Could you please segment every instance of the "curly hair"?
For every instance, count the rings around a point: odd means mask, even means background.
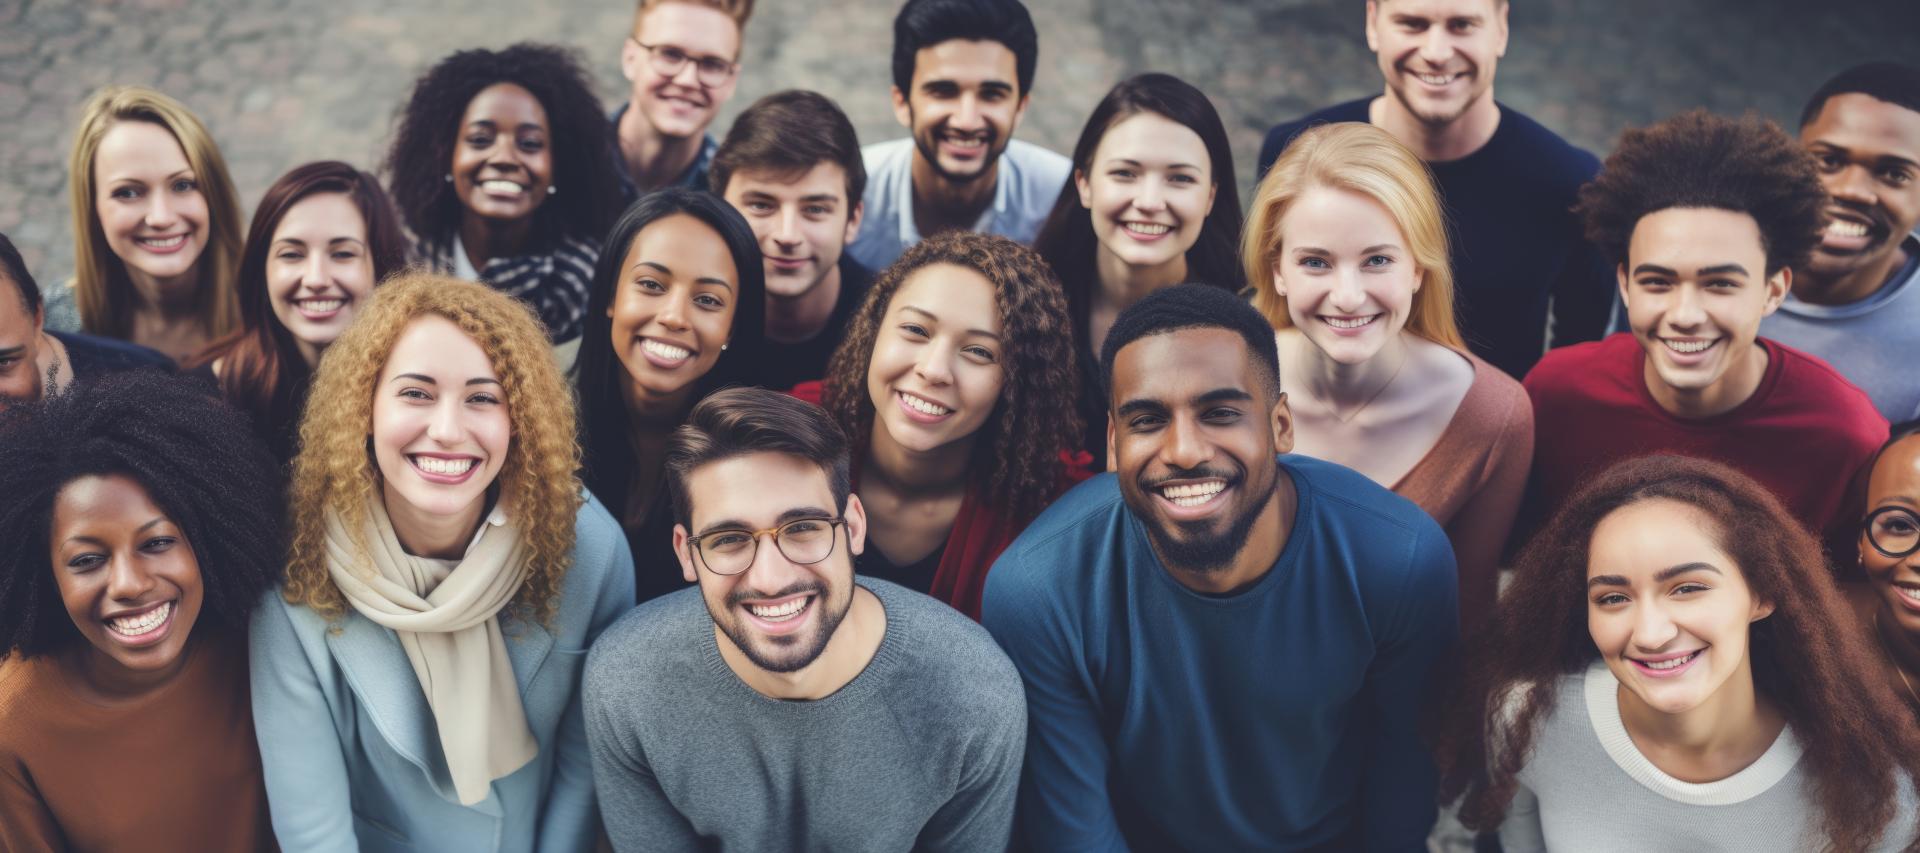
[[[367,501],[374,495],[380,474],[368,446],[375,387],[394,344],[415,319],[432,314],[451,320],[485,352],[500,379],[510,419],[511,441],[498,481],[503,500],[508,500],[529,551],[530,571],[511,608],[518,614],[549,621],[557,606],[555,599],[571,559],[577,510],[583,504],[573,399],[555,363],[542,325],[527,306],[486,286],[436,274],[408,272],[378,287],[368,307],[328,350],[315,375],[300,428],[301,449],[294,462],[290,501],[292,541],[284,597],[332,619],[344,614],[344,599],[328,573],[324,536],[327,515],[335,514],[356,538],[364,528]]]
[[[1619,264],[1628,263],[1628,248],[1638,222],[1647,215],[1671,208],[1706,208],[1746,213],[1758,224],[1769,276],[1785,267],[1801,268],[1821,238],[1828,198],[1810,154],[1774,122],[1749,114],[1735,121],[1698,108],[1643,128],[1628,129],[1597,177],[1581,188],[1574,212],[1584,218],[1587,237]]]
[[[891,299],[912,274],[931,265],[948,264],[974,270],[993,284],[1007,356],[1002,366],[1006,381],[992,414],[981,428],[968,468],[983,496],[1025,521],[1038,514],[1056,492],[1063,465],[1061,454],[1072,449],[1079,435],[1072,334],[1061,289],[1051,270],[1035,252],[1007,238],[968,232],[949,232],[918,242],[876,277],[858,311],[849,320],[845,336],[831,359],[823,385],[822,405],[858,446],[864,447],[870,437],[876,409],[866,387],[874,346]]]
[[[12,405],[0,411],[0,511],[0,611],[0,658],[16,653],[23,658],[55,652],[78,637],[56,588],[50,560],[52,511],[64,486],[87,476],[123,475],[134,480],[182,532],[200,566],[208,614],[224,626],[243,631],[253,608],[279,580],[284,554],[281,521],[281,477],[278,465],[255,438],[245,417],[209,395],[202,381],[144,370],[103,376],[38,402]]]
[[[461,219],[461,206],[447,175],[466,108],[481,91],[498,83],[513,83],[526,89],[540,102],[548,117],[556,193],[534,210],[533,237],[544,244],[566,234],[598,242],[623,205],[612,148],[607,141],[612,131],[586,75],[572,52],[556,46],[520,43],[499,51],[480,49],[458,51],[431,68],[416,84],[402,113],[385,165],[394,199],[416,239],[435,246],[449,243]]]
[[[1719,463],[1676,456],[1649,456],[1616,464],[1578,493],[1520,553],[1513,582],[1500,601],[1501,617],[1488,621],[1477,642],[1462,693],[1442,727],[1439,755],[1444,801],[1466,793],[1460,816],[1469,828],[1490,829],[1500,822],[1513,797],[1540,723],[1554,710],[1556,681],[1582,671],[1600,655],[1589,634],[1585,588],[1590,540],[1597,523],[1618,509],[1646,500],[1665,499],[1695,507],[1719,527],[1711,531],[1721,549],[1733,559],[1756,598],[1776,606],[1771,615],[1751,625],[1750,651],[1755,689],[1777,705],[1804,750],[1802,760],[1810,782],[1809,798],[1821,813],[1820,829],[1834,851],[1863,851],[1893,825],[1899,776],[1920,782],[1920,736],[1889,684],[1876,675],[1869,645],[1823,561],[1819,543],[1797,523],[1774,496],[1749,477]],[[1505,722],[1496,749],[1488,745],[1495,719]]]

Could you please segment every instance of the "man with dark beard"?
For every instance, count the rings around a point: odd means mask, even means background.
[[[1293,442],[1272,330],[1254,308],[1221,289],[1191,284],[1155,292],[1120,314],[1102,347],[1111,393],[1110,433],[1117,471],[1086,482],[1046,510],[997,562],[987,580],[982,621],[1017,665],[1026,684],[1030,721],[1019,833],[1032,850],[1418,850],[1435,819],[1434,771],[1415,731],[1429,674],[1457,639],[1455,564],[1443,530],[1413,504],[1345,467],[1286,453]]]
[[[909,138],[867,145],[862,153],[869,180],[863,195],[866,223],[846,251],[867,269],[882,270],[925,235],[956,229],[996,234],[1030,245],[1072,172],[1071,161],[1058,153],[1011,138],[1029,102],[1038,51],[1036,31],[1026,7],[1018,0],[908,0],[894,20],[892,100],[896,119],[911,132]]]
[[[848,443],[824,410],[790,396],[758,389],[727,389],[700,401],[668,445],[666,468],[677,520],[673,540],[686,579],[700,585],[642,604],[607,630],[595,644],[587,663],[582,697],[598,800],[616,850],[999,851],[1009,843],[1025,733],[1024,705],[1018,674],[985,631],[945,604],[882,580],[854,580],[852,557],[863,549],[867,521],[858,497],[850,493]]]

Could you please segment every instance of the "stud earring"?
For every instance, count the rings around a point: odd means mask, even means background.
[[[729,344],[723,343],[720,349],[723,351],[727,350]]]
[[[444,181],[448,183],[453,182],[454,178],[450,172],[444,175]]]
[[[557,194],[557,186],[549,185],[546,190],[547,194],[552,195]]]

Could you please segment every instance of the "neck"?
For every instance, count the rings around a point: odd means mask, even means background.
[[[1763,346],[1756,340],[1744,355],[1728,368],[1720,378],[1705,388],[1695,389],[1675,389],[1660,378],[1652,363],[1653,356],[1643,354],[1643,376],[1651,394],[1662,408],[1677,417],[1688,419],[1698,419],[1716,416],[1732,410],[1744,403],[1757,391],[1768,367],[1768,356]]]
[[[484,271],[487,262],[492,258],[512,256],[524,248],[532,229],[532,217],[510,221],[489,220],[468,213],[463,215],[460,231],[461,242],[468,259],[476,271]]]
[[[1117,312],[1123,310],[1156,290],[1182,283],[1187,280],[1188,269],[1185,251],[1158,265],[1144,266],[1128,264],[1102,245],[1096,253],[1096,270],[1099,288],[1096,298],[1112,307]]]
[[[972,181],[957,184],[941,175],[916,147],[911,167],[911,172],[915,219],[922,236],[931,236],[939,231],[957,228],[970,228],[992,201],[997,181],[997,160],[987,168],[987,172]]]
[[[1878,612],[1874,620],[1878,640],[1888,652],[1896,666],[1910,675],[1920,672],[1920,645],[1913,636],[1901,629],[1898,615],[1892,611],[1892,605],[1883,600],[1878,606]]]
[[[80,676],[81,686],[99,697],[110,701],[134,699],[166,686],[182,672],[195,649],[198,637],[190,636],[177,657],[162,669],[145,672],[129,669],[105,653],[86,643],[75,644],[74,649],[66,665]]]
[[[293,339],[298,353],[309,370],[316,368],[320,357],[324,350],[326,344],[316,344],[294,335]]]
[[[667,186],[678,179],[696,160],[704,144],[704,132],[684,137],[668,137],[661,134],[646,120],[638,104],[630,103],[623,115],[617,129],[620,149],[629,178],[642,192]]]
[[[621,385],[622,396],[627,410],[629,423],[636,434],[654,435],[667,433],[680,426],[693,403],[694,388],[698,385],[698,379],[670,393],[660,394],[644,389],[629,376]]]
[[[1276,466],[1273,490],[1252,527],[1246,540],[1228,567],[1217,571],[1195,572],[1175,567],[1158,554],[1162,563],[1177,582],[1197,592],[1219,596],[1235,594],[1253,585],[1271,571],[1288,541],[1297,511],[1298,495],[1291,478],[1284,467]]]
[[[769,291],[767,297],[765,331],[769,339],[777,343],[797,343],[810,340],[824,329],[840,296],[841,275],[839,266],[836,262],[819,280],[802,292],[789,296],[782,296]]]
[[[125,267],[135,298],[134,312],[155,316],[168,323],[197,321],[196,298],[199,268],[197,263],[181,276],[163,279],[155,277],[129,266]]]
[[[1812,271],[1800,272],[1793,278],[1792,291],[1796,299],[1810,304],[1832,306],[1851,304],[1870,297],[1888,283],[1891,276],[1908,262],[1909,255],[1904,246],[1897,247],[1878,263],[1835,278],[1822,278]]]
[[[821,654],[806,666],[791,673],[770,672],[757,666],[741,652],[717,625],[714,630],[717,643],[730,669],[751,688],[768,697],[783,700],[810,701],[825,698],[845,687],[866,668],[878,651],[887,627],[884,607],[870,591],[856,585],[848,611],[829,639]]]
[[[1624,728],[1643,754],[1652,753],[1671,760],[1667,764],[1714,769],[1709,778],[1683,780],[1688,781],[1718,781],[1747,766],[1768,748],[1779,733],[1778,714],[1756,694],[1749,657],[1714,693],[1696,707],[1680,713],[1666,713],[1647,705],[1639,695],[1622,684],[1618,689],[1617,700]],[[1663,767],[1670,775],[1683,776]]]
[[[876,418],[861,474],[862,479],[870,481],[877,480],[890,491],[905,496],[931,496],[961,492],[965,490],[967,469],[975,439],[973,435],[924,451],[910,449],[898,444]]]
[[[484,494],[469,506],[452,515],[440,515],[423,512],[412,506],[388,484],[382,483],[384,503],[397,540],[408,555],[433,559],[456,560],[463,558],[482,520],[485,502]]]
[[[1295,329],[1292,334],[1284,334],[1281,339],[1289,345],[1283,365],[1291,365],[1289,386],[1302,389],[1325,410],[1336,413],[1364,407],[1379,397],[1400,371],[1410,354],[1404,331],[1394,336],[1375,354],[1363,362],[1348,364],[1331,358],[1302,333]]]
[[[1386,131],[1426,162],[1449,162],[1469,156],[1487,144],[1497,130],[1501,116],[1491,86],[1460,115],[1445,124],[1433,124],[1423,121],[1408,110],[1398,97],[1390,91],[1371,102],[1368,122]]]

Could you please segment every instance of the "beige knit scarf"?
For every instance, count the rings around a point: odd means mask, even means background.
[[[497,614],[519,589],[528,572],[528,556],[514,524],[487,528],[458,565],[450,570],[440,562],[407,554],[399,543],[380,495],[369,500],[363,549],[356,544],[336,514],[328,513],[325,542],[330,576],[354,609],[372,621],[395,631],[429,703],[455,791],[461,804],[471,806],[488,798],[491,782],[515,771],[536,757],[538,746],[530,731]]]

